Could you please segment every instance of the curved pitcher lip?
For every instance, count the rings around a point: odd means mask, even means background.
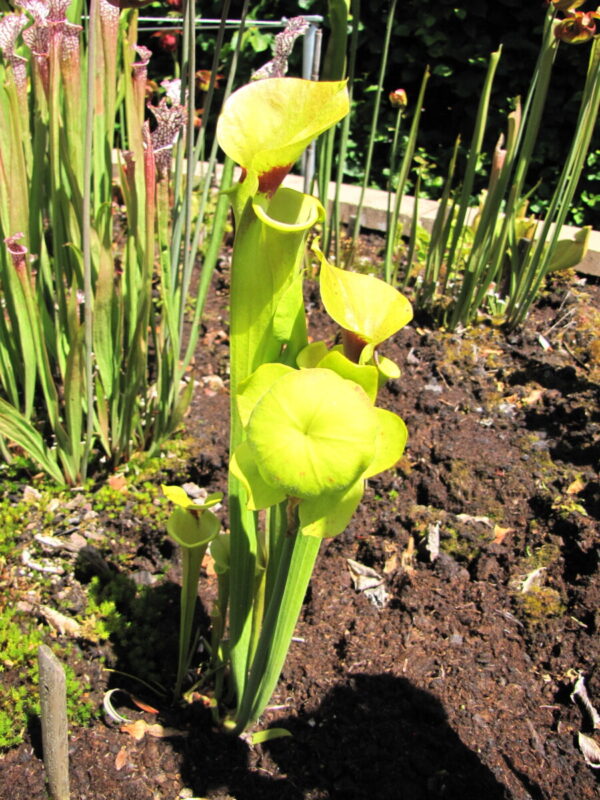
[[[272,197],[260,194],[255,195],[252,201],[252,207],[257,218],[266,225],[280,231],[292,233],[306,231],[324,218],[325,210],[317,198],[288,187],[280,187]],[[305,213],[305,219],[292,223],[278,219],[276,214],[270,213],[277,201],[283,194],[294,195],[303,200],[298,209]],[[266,202],[266,210],[261,202],[263,198]]]

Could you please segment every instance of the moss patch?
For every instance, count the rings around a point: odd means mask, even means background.
[[[527,623],[533,626],[539,625],[549,618],[561,616],[565,613],[566,608],[562,601],[560,593],[556,590],[550,587],[544,586],[536,586],[521,595],[518,599],[520,610]]]
[[[66,669],[69,722],[74,726],[86,724],[96,712],[88,697],[93,689],[84,657],[91,646],[105,653],[110,652],[101,645],[110,638],[115,654],[112,665],[154,682],[170,677],[170,659],[165,655],[167,647],[176,653],[177,609],[173,607],[177,594],[175,586],[139,586],[116,571],[114,566],[134,559],[145,532],[152,545],[160,544],[169,510],[160,488],[160,482],[182,482],[189,446],[178,441],[161,457],[135,459],[101,486],[90,482],[81,490],[67,490],[45,481],[34,483],[16,465],[0,468],[4,491],[0,500],[0,749],[20,744],[30,719],[39,715],[37,649],[42,642],[50,646]],[[65,550],[47,551],[33,536],[39,534],[65,542],[74,533],[100,551],[110,549],[110,566],[103,581],[96,577],[84,585],[75,578],[74,557]],[[77,644],[38,621],[37,604],[47,605],[79,623],[81,634]],[[29,560],[57,568],[59,572],[51,573],[22,568],[22,551],[27,550]],[[169,630],[158,630],[155,621],[164,617]]]
[[[43,629],[31,619],[10,609],[5,609],[0,619],[0,676],[10,669],[11,673],[19,675],[19,681],[9,685],[0,680],[0,749],[13,746],[21,741],[30,718],[39,714],[37,649],[44,641]],[[85,699],[91,688],[88,680],[77,677],[72,667],[65,664],[68,718],[71,724],[80,725],[88,723],[94,714],[93,706]],[[60,660],[65,663],[67,658],[77,657],[72,647],[45,642],[50,645]]]
[[[411,509],[409,516],[411,526],[417,542],[423,550],[426,543],[430,527],[439,525],[440,541],[440,549],[462,563],[469,564],[477,558],[483,549],[490,544],[494,537],[493,530],[489,525],[476,518],[460,518],[441,509],[428,506],[414,505]]]

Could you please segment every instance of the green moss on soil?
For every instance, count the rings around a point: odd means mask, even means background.
[[[561,555],[560,549],[557,545],[548,542],[541,545],[525,555],[518,563],[518,571],[524,575],[526,575],[537,569],[543,568],[547,568],[558,561]]]
[[[158,457],[135,458],[119,473],[124,475],[124,486],[107,482],[98,487],[89,482],[83,490],[66,490],[47,482],[32,482],[22,470],[28,465],[14,464],[0,469],[4,489],[0,502],[0,577],[5,577],[0,582],[0,749],[20,744],[30,719],[39,715],[37,649],[41,643],[47,643],[66,666],[68,711],[70,724],[85,725],[97,713],[86,697],[91,688],[81,652],[75,644],[57,636],[49,627],[38,622],[34,612],[22,612],[14,609],[15,603],[30,594],[40,603],[57,607],[49,575],[40,572],[17,574],[13,566],[19,563],[23,547],[31,548],[32,559],[44,558],[33,539],[33,531],[49,536],[72,527],[69,516],[78,516],[78,532],[85,533],[86,524],[98,534],[97,521],[101,521],[106,542],[111,548],[111,560],[128,560],[131,556],[131,537],[119,524],[122,518],[135,525],[143,525],[158,531],[164,530],[169,510],[163,499],[160,482],[183,482],[186,478],[190,448],[188,442],[170,442],[168,454]],[[86,586],[74,585],[79,592],[87,593],[86,610],[76,617],[86,640],[99,643],[111,638],[117,651],[119,666],[148,681],[165,680],[165,647],[176,635],[177,626],[170,621],[168,632],[156,630],[155,622],[158,613],[168,607],[169,598],[164,587],[137,587],[130,579],[116,573],[107,583],[95,578]],[[54,562],[71,572],[73,568],[69,559],[54,555]],[[96,535],[92,543],[102,550],[103,540]],[[57,609],[69,616],[73,611],[67,607]],[[86,521],[86,509],[97,512]]]
[[[451,461],[450,468],[446,478],[448,489],[452,496],[470,505],[476,500],[477,515],[489,517],[492,521],[500,522],[505,518],[505,506],[488,493],[478,492],[475,499],[473,492],[474,487],[479,485],[474,474],[473,465],[465,460],[456,458]]]
[[[441,365],[445,373],[454,380],[460,380],[467,373],[472,373],[473,369],[482,367],[491,373],[501,367],[503,362],[503,353],[499,346],[502,335],[497,328],[482,325],[470,328],[460,334],[437,330],[434,334],[442,347]]]
[[[0,616],[0,749],[11,747],[20,742],[31,718],[39,715],[37,649],[41,643],[49,644],[59,659],[65,663],[68,657],[73,658],[74,649],[69,645],[60,645],[46,641],[42,627],[31,618],[6,608]],[[91,690],[90,682],[76,676],[71,665],[65,664],[68,719],[72,725],[85,725],[95,714],[93,706],[86,700],[86,694]],[[19,682],[8,685],[2,682],[1,675],[8,670],[19,675]]]
[[[562,601],[560,593],[556,590],[550,587],[544,586],[532,587],[528,592],[521,594],[518,599],[521,612],[527,623],[532,626],[537,626],[541,624],[549,618],[562,616],[565,612],[566,608]]]
[[[176,594],[167,585],[138,586],[123,574],[116,574],[108,583],[95,576],[88,586],[88,603],[82,624],[88,636],[97,640],[111,640],[118,662],[118,669],[163,689],[167,692],[175,677],[174,671],[176,666],[174,655],[177,651],[177,632],[178,610],[175,606]],[[159,625],[158,621],[165,621],[164,627]]]
[[[410,518],[416,540],[422,544],[426,542],[430,525],[439,525],[440,535],[440,549],[458,561],[468,564],[474,561],[493,538],[492,529],[480,523],[473,525],[461,520],[441,509],[428,506],[414,505],[410,512]]]
[[[561,551],[559,546],[550,542],[546,542],[525,554],[518,562],[516,566],[517,579],[512,582],[512,591],[520,616],[527,625],[534,627],[541,625],[550,618],[562,616],[566,609],[559,591],[545,584],[548,569],[558,562],[561,557]],[[525,579],[540,570],[539,575],[535,583],[526,592],[522,591]]]

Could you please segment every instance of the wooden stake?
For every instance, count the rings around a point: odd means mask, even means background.
[[[39,679],[43,749],[43,756],[48,786],[52,800],[70,800],[68,764],[68,727],[66,707],[66,681],[63,667],[52,651],[45,644],[38,647]]]

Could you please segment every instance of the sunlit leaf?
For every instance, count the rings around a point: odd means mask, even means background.
[[[285,499],[286,495],[284,490],[265,481],[260,472],[247,442],[242,442],[232,455],[230,462],[230,471],[242,483],[248,495],[248,507],[252,510],[257,510],[267,508],[277,504]]]
[[[407,428],[403,420],[397,415],[384,409],[374,409],[377,422],[376,442],[375,456],[363,477],[367,478],[394,466],[403,454],[408,436]]]
[[[548,271],[562,270],[576,266],[581,262],[587,253],[591,231],[591,226],[587,226],[577,231],[572,240],[562,240],[558,242],[554,252],[547,267]]]
[[[349,101],[345,81],[321,82],[290,78],[272,78],[248,84],[232,94],[225,104],[217,125],[217,139],[223,150],[237,163],[260,176],[282,167],[289,169],[311,141],[346,115],[349,109]]]
[[[377,345],[395,333],[413,319],[412,307],[408,299],[389,284],[373,276],[350,272],[334,266],[328,262],[317,248],[315,251],[321,262],[320,283],[322,300],[327,312],[341,327],[358,335],[367,343]]]
[[[288,373],[293,371],[291,367],[278,363],[267,363],[262,365],[256,370],[244,381],[240,385],[237,400],[238,411],[243,425],[247,425],[249,419],[253,409],[262,396],[269,390],[276,380]]]
[[[197,515],[192,512],[176,506],[172,512],[167,522],[167,531],[170,537],[179,545],[186,548],[196,548],[204,546],[219,533],[220,523],[217,517],[209,511],[199,511]]]
[[[334,350],[326,355],[319,363],[319,368],[330,369],[345,379],[350,380],[358,384],[362,387],[373,404],[376,400],[378,387],[378,371],[376,367],[367,365],[358,365],[348,359],[340,351]]]
[[[344,490],[362,474],[372,461],[376,428],[374,409],[364,390],[356,384],[345,380],[328,369],[292,371],[280,378],[260,400],[252,413],[247,428],[248,444],[260,471],[266,482],[281,489],[288,496],[303,498],[316,497],[324,493]]]
[[[209,508],[219,503],[223,500],[223,493],[219,492],[213,493],[207,496],[203,501],[199,503],[189,496],[185,490],[179,486],[162,484],[161,489],[167,498],[178,506],[185,509],[189,509],[197,511]]]
[[[401,374],[400,369],[396,363],[389,358],[379,355],[377,359],[377,368],[382,378],[383,382],[399,378]]]
[[[325,342],[321,341],[311,343],[301,350],[297,358],[297,365],[301,368],[313,368],[317,366],[322,359],[326,356],[329,351]]]
[[[251,744],[255,745],[274,740],[280,738],[292,736],[291,732],[283,728],[273,728],[255,732],[249,735],[249,738]]]
[[[335,536],[342,532],[348,525],[362,498],[364,491],[364,480],[360,478],[346,490],[334,496],[328,495],[322,495],[315,498],[304,500],[299,504],[300,531],[302,535],[322,538]]]

